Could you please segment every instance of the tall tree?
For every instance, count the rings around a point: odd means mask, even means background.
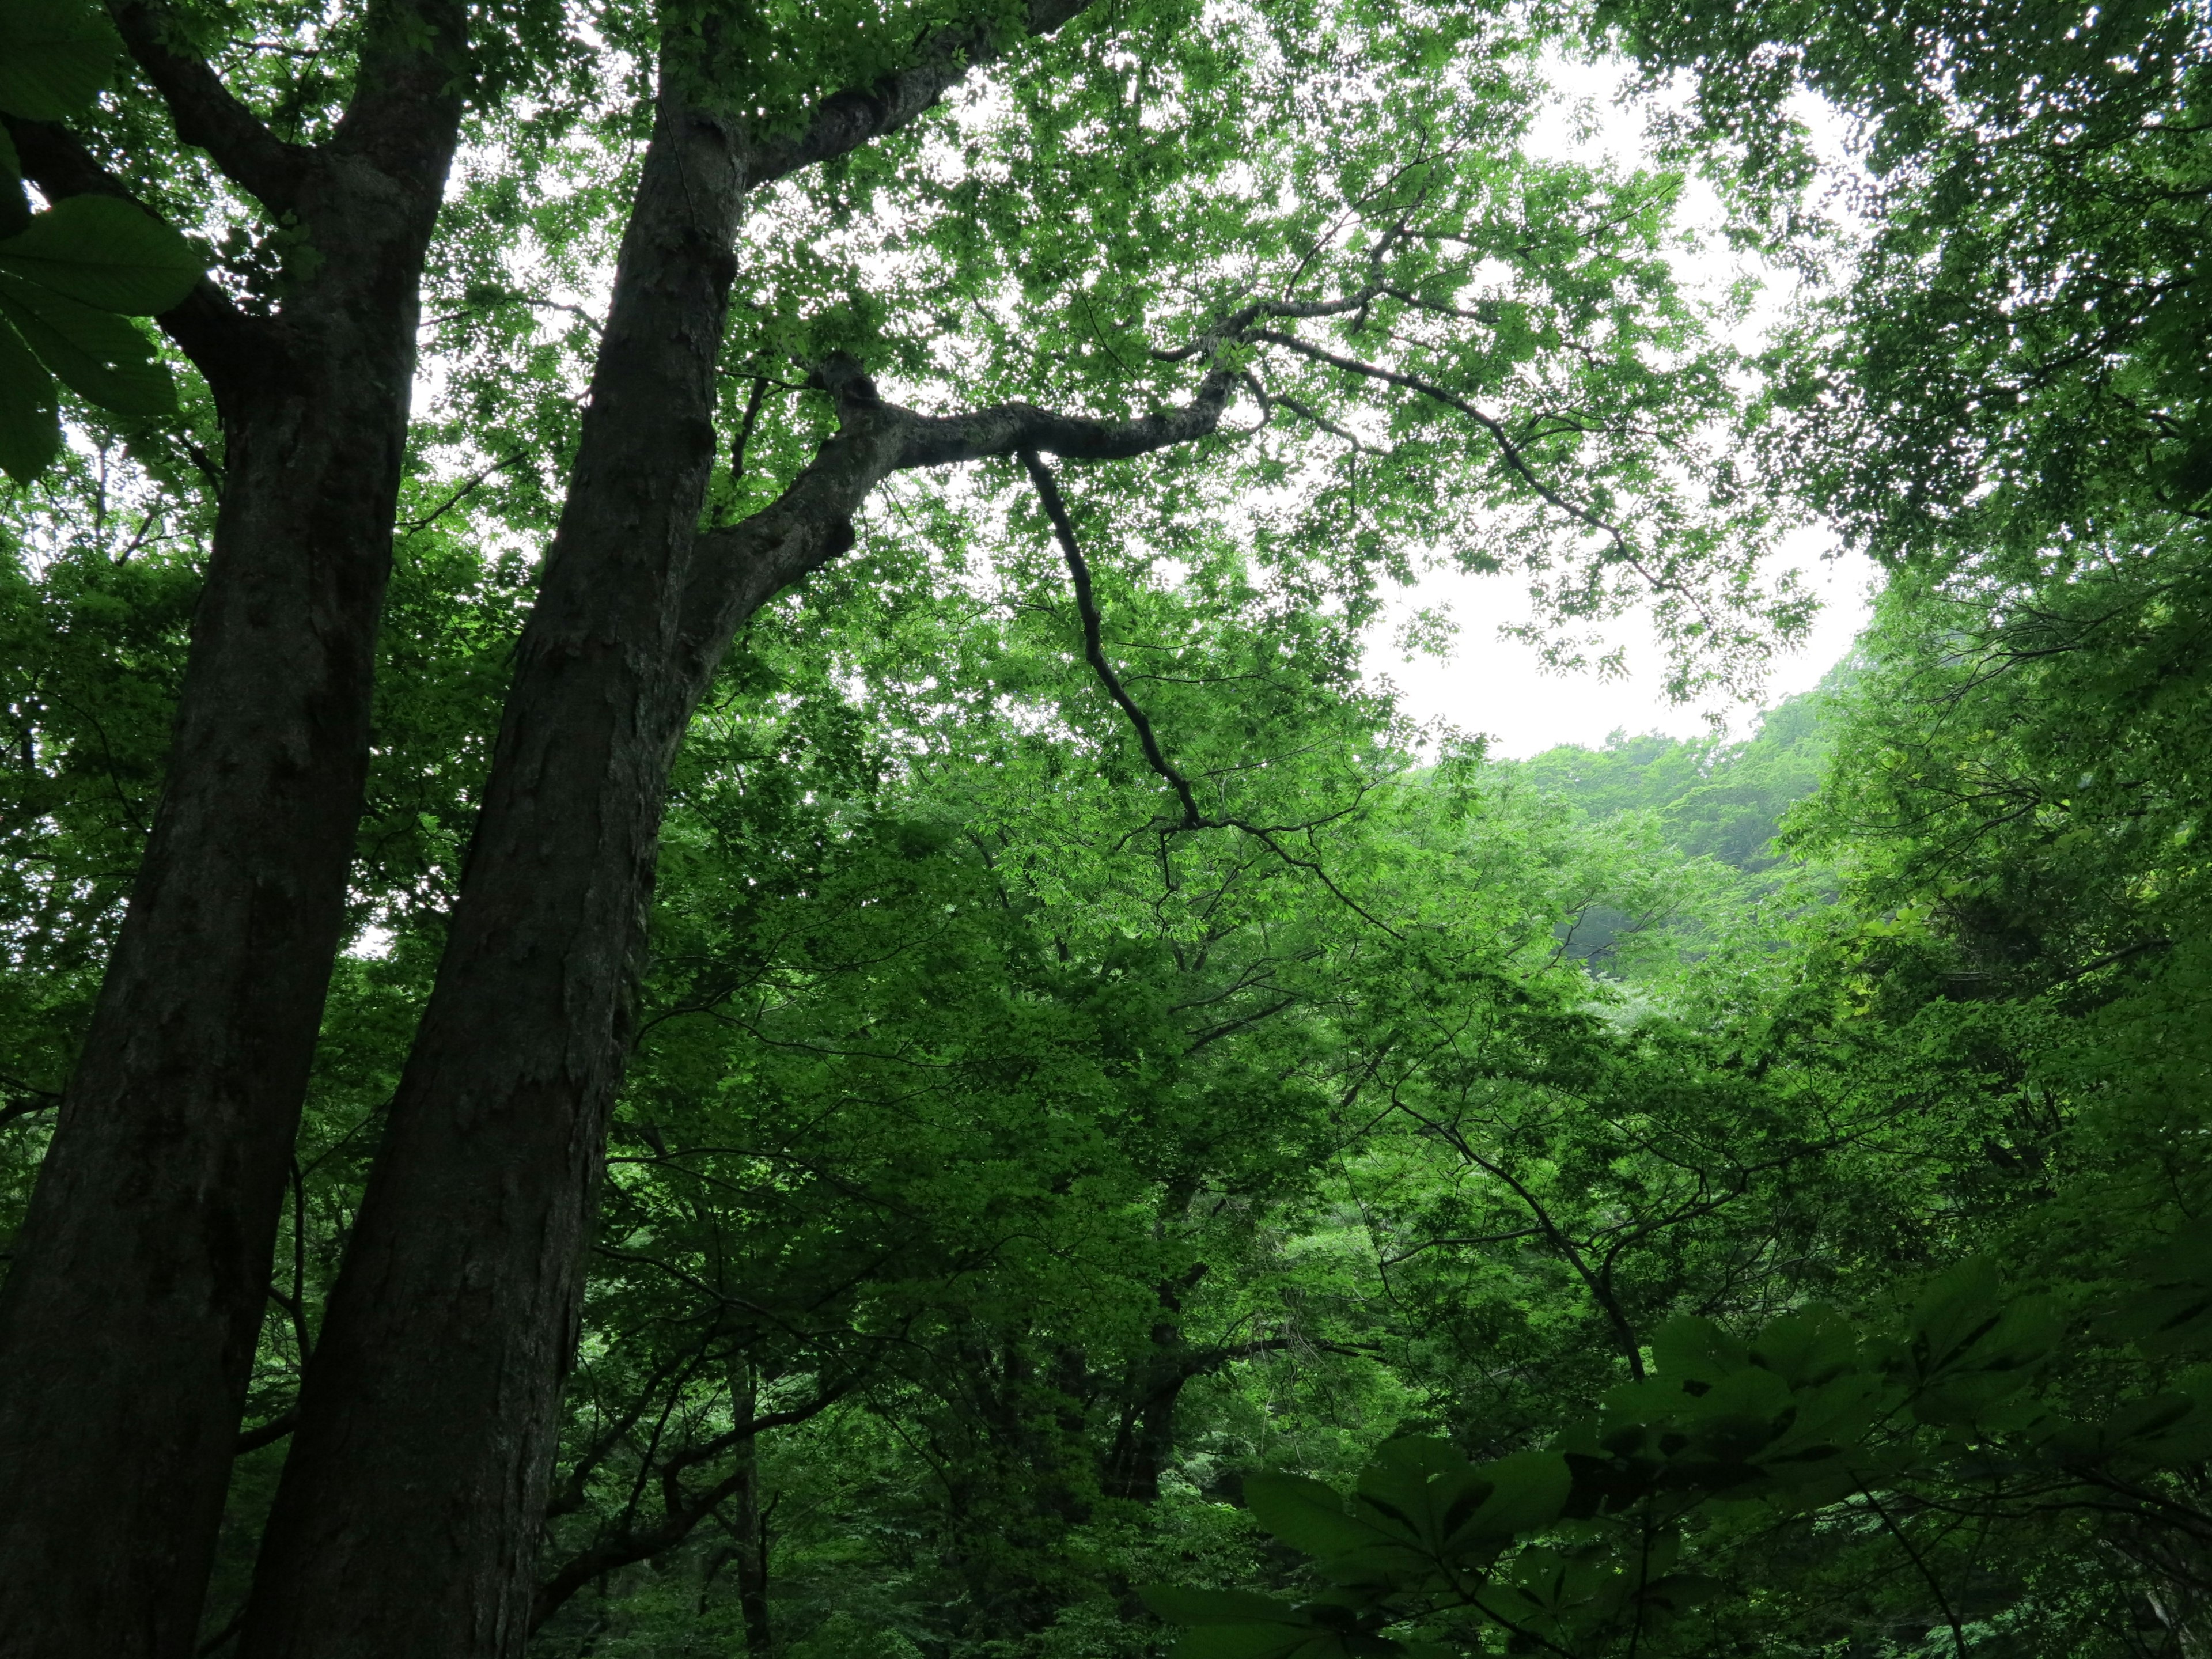
[[[154,0],[118,0],[111,13],[138,70],[185,144],[203,152],[286,249],[281,301],[264,309],[204,281],[160,323],[211,388],[221,419],[220,504],[161,805],[0,1302],[0,1474],[19,1498],[0,1557],[0,1624],[12,1653],[175,1655],[190,1650],[267,1289],[267,1272],[295,1127],[341,921],[367,757],[372,664],[415,368],[419,280],[473,73],[465,7],[443,0],[373,0],[335,43],[351,75],[344,100],[258,113],[200,53],[198,26]],[[48,198],[168,197],[198,230],[193,161],[161,155],[151,111],[125,106],[145,144],[111,150],[56,125],[7,118],[25,173]]]

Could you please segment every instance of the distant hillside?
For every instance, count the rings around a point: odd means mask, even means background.
[[[1686,853],[1711,857],[1747,872],[1763,871],[1777,863],[1771,844],[1784,811],[1817,789],[1829,747],[1820,714],[1823,690],[1790,698],[1765,714],[1754,737],[1736,744],[1614,732],[1599,750],[1565,744],[1510,766],[1518,775],[1542,789],[1574,801],[1599,821],[1631,811],[1655,811]]]

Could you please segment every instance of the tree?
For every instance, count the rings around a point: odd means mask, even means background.
[[[470,66],[460,7],[373,5],[350,46],[356,76],[344,104],[263,120],[187,46],[189,29],[160,6],[118,5],[115,26],[186,143],[199,146],[290,250],[279,304],[243,304],[206,279],[160,319],[211,392],[221,422],[220,507],[160,806],[0,1304],[0,1461],[26,1500],[0,1561],[0,1616],[24,1652],[177,1653],[191,1644],[262,1311],[291,1140],[340,925],[367,750],[371,665],[414,368],[417,281],[459,124]],[[195,228],[213,191],[192,159],[143,137],[151,111],[126,102],[112,167],[68,128],[10,114],[6,127],[25,173],[65,217],[150,198]]]
[[[1763,647],[1728,611],[1758,520],[1712,447],[1735,393],[1657,252],[1675,182],[1518,163],[1526,41],[1482,15],[1389,27],[1255,12],[1234,41],[1175,8],[1085,26],[1052,55],[1033,48],[1079,9],[741,21],[671,10],[635,46],[659,89],[559,526],[546,558],[441,970],[308,1380],[245,1650],[505,1650],[521,1638],[533,1537],[604,1122],[619,1063],[668,763],[734,629],[775,592],[846,550],[869,494],[902,471],[1022,453],[1102,461],[1195,447],[1225,470],[1170,460],[1154,488],[1052,513],[1072,566],[1080,535],[1188,534],[1194,515],[1240,487],[1291,488],[1299,507],[1251,526],[1251,556],[1355,599],[1407,538],[1449,532],[1465,561],[1533,565],[1568,616],[1601,611],[1642,584],[1729,661]],[[528,13],[472,37],[457,11],[373,6],[333,39],[350,76],[308,58],[255,116],[156,9],[115,9],[135,61],[191,142],[278,224],[240,263],[277,256],[276,302],[264,317],[204,286],[163,324],[209,380],[225,427],[221,515],[160,815],[9,1278],[9,1319],[11,1470],[53,1510],[21,1528],[24,1643],[174,1651],[187,1635],[260,1307],[291,1133],[343,908],[424,249],[476,65],[477,109],[564,61],[550,20]],[[844,167],[810,193],[828,216],[880,188],[914,205],[940,289],[977,304],[978,356],[955,374],[1006,398],[966,415],[921,415],[887,401],[845,347],[923,384],[926,303],[878,304],[857,254],[834,279],[862,298],[821,307],[800,252],[746,274],[768,305],[724,339],[741,212],[766,187],[909,129],[971,67],[1012,53],[1015,121],[974,134],[991,165],[944,189],[916,143]],[[112,116],[113,166],[65,131],[10,122],[28,174],[52,199],[137,189],[194,215],[193,184],[127,100]],[[794,355],[835,412],[835,432],[760,429],[764,394]],[[1279,831],[1188,797],[1167,836],[1252,836],[1295,861]],[[717,412],[738,427],[745,472],[709,494]],[[1272,121],[1282,198],[1248,188],[1257,131]],[[143,1493],[135,1518],[93,1523],[88,1492]],[[1216,434],[1240,398],[1263,423],[1241,455]],[[743,415],[718,389],[725,367],[753,384]],[[1025,401],[1061,381],[1068,414]],[[155,1375],[165,1415],[137,1409]]]

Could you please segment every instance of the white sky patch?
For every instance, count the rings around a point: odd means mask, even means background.
[[[1544,668],[1534,647],[1503,635],[1501,629],[1528,619],[1529,602],[1512,575],[1476,576],[1445,569],[1400,592],[1368,636],[1368,674],[1393,684],[1404,712],[1419,721],[1444,720],[1465,732],[1486,734],[1495,757],[1521,759],[1566,743],[1596,747],[1614,730],[1688,738],[1709,735],[1708,711],[1723,715],[1732,735],[1743,736],[1755,721],[1757,708],[1741,704],[1669,703],[1661,693],[1664,654],[1647,617],[1634,612],[1598,629],[1606,644],[1626,647],[1626,678],[1602,679],[1594,672],[1558,673]],[[1782,539],[1777,562],[1800,568],[1824,603],[1803,648],[1776,658],[1765,690],[1767,704],[1811,688],[1849,651],[1868,619],[1874,567],[1857,554],[1827,559],[1833,544],[1822,532],[1808,530]],[[1407,619],[1421,609],[1446,610],[1460,631],[1444,656],[1408,653],[1393,642]]]
[[[1662,694],[1666,656],[1647,616],[1634,611],[1595,629],[1601,643],[1586,653],[1594,662],[1611,646],[1625,647],[1626,675],[1607,678],[1591,670],[1561,673],[1545,667],[1535,648],[1503,633],[1530,618],[1530,605],[1519,578],[1434,568],[1395,596],[1366,636],[1368,676],[1395,686],[1402,711],[1419,722],[1443,721],[1466,733],[1486,735],[1493,756],[1520,759],[1565,744],[1599,747],[1613,731],[1691,738],[1709,735],[1717,723],[1738,738],[1755,726],[1759,706],[1722,700],[1672,703]],[[1843,551],[1832,533],[1815,526],[1778,537],[1771,563],[1777,571],[1796,568],[1823,604],[1808,639],[1797,650],[1775,657],[1764,689],[1764,707],[1812,688],[1847,654],[1869,619],[1877,571],[1864,556]],[[1525,148],[1548,160],[1651,165],[1640,108],[1624,101],[1634,73],[1618,59],[1588,64],[1547,54],[1543,74],[1564,96],[1534,123]],[[1696,246],[1674,254],[1677,276],[1692,290],[1716,295],[1744,274],[1756,276],[1763,288],[1735,342],[1752,349],[1782,320],[1797,285],[1790,274],[1759,265],[1732,250],[1722,233],[1723,205],[1709,184],[1692,178],[1677,216]],[[1792,105],[1832,180],[1856,172],[1845,118],[1808,97]],[[1442,654],[1407,649],[1400,641],[1408,623],[1424,611],[1441,615],[1457,630]],[[1840,217],[1844,200],[1837,195],[1826,205]]]

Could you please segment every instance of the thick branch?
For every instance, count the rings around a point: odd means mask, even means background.
[[[1189,404],[1132,420],[1113,421],[1059,414],[1024,404],[1008,404],[956,416],[928,416],[883,401],[857,364],[839,359],[823,366],[817,380],[837,399],[842,428],[774,502],[736,526],[701,534],[693,554],[684,610],[681,669],[688,702],[696,704],[736,629],[773,595],[830,561],[853,544],[851,521],[878,483],[898,471],[1012,455],[1026,448],[1080,459],[1130,459],[1205,437],[1215,431],[1237,381],[1234,371],[1217,367],[1207,373]]]
[[[899,131],[933,107],[943,94],[973,69],[996,59],[1011,45],[987,23],[926,36],[916,64],[884,77],[868,88],[842,91],[822,101],[799,131],[754,145],[744,167],[747,187],[757,187],[819,162],[848,153],[876,138]],[[1093,0],[1030,0],[1025,33],[1032,37],[1049,34],[1088,8]]]
[[[464,94],[473,80],[467,37],[466,8],[453,0],[371,0],[364,21],[364,40],[353,92],[330,147],[333,151],[364,156],[381,170],[421,190],[441,190]]]
[[[173,48],[172,43],[185,37],[167,7],[155,0],[110,0],[109,11],[134,61],[166,100],[180,138],[208,153],[227,176],[260,201],[273,215],[294,210],[312,157],[310,150],[280,141],[226,86],[205,61]]]
[[[234,1446],[234,1455],[241,1455],[291,1435],[298,1422],[298,1407],[295,1405],[264,1424],[240,1431]]]

